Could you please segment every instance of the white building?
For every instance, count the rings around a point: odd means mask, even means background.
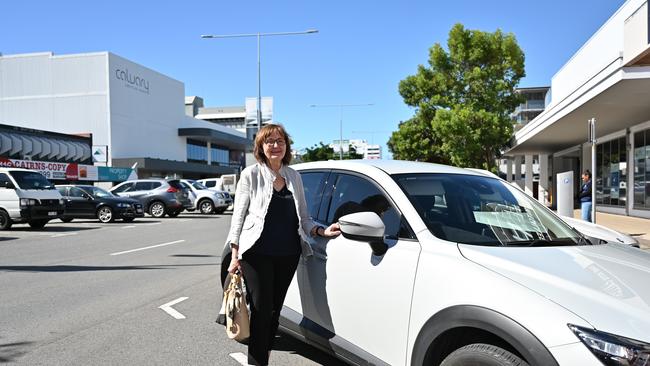
[[[350,151],[350,146],[354,148],[357,154],[363,155],[363,159],[381,159],[381,152],[382,150],[380,145],[368,144],[367,140],[359,139],[352,139],[348,140],[343,140],[342,143],[338,140],[335,140],[328,146],[332,148],[337,155],[342,147],[343,153],[346,154]]]
[[[108,146],[108,166],[130,167],[137,161],[139,177],[177,175],[196,178],[238,172],[243,163],[244,153],[252,146],[245,133],[187,116],[184,110],[184,83],[109,52],[63,55],[57,55],[47,52],[41,53],[0,56],[0,123],[68,134],[91,133],[94,146]]]
[[[510,157],[507,166],[508,180],[521,176],[521,163],[524,162],[524,178],[517,183],[546,204],[555,203],[556,175],[561,172],[574,171],[575,190],[579,188],[580,172],[591,168],[591,144],[587,142],[587,121],[595,117],[597,126],[597,153],[594,177],[598,211],[646,217],[650,217],[650,11],[647,0],[627,0],[552,78],[549,103],[541,114],[516,132],[511,147],[505,154]],[[540,175],[538,192],[533,192],[533,162],[536,158],[540,162]]]

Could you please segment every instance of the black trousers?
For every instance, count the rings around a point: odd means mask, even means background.
[[[273,343],[279,324],[280,313],[287,291],[297,267],[300,255],[284,256],[271,256],[245,252],[240,263],[249,296],[251,312],[250,335],[248,342],[248,363],[255,365],[268,365],[269,351],[273,348]]]

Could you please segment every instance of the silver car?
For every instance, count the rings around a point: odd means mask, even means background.
[[[182,186],[179,180],[172,180],[156,179],[155,178],[126,181],[117,185],[110,190],[110,192],[121,197],[128,197],[138,200],[143,206],[145,211],[154,217],[159,218],[167,215],[171,217],[176,217],[185,209],[192,208],[193,204],[189,197],[189,193],[188,189]]]
[[[190,198],[193,203],[193,207],[187,211],[197,210],[203,214],[221,214],[232,204],[232,200],[227,192],[208,189],[207,187],[197,181],[188,179],[181,179],[180,183],[190,191]]]

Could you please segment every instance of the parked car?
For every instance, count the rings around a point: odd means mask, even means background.
[[[228,192],[229,196],[234,198],[237,183],[238,175],[236,174],[225,174],[218,178],[208,178],[197,180],[202,184],[212,190]]]
[[[204,178],[206,179],[202,179],[196,180],[200,183],[207,187],[208,189],[218,191],[223,191],[223,180],[220,178]]]
[[[203,214],[221,214],[232,204],[232,200],[227,192],[211,190],[206,187],[197,181],[188,179],[181,179],[181,184],[185,186],[189,191],[190,195],[190,199],[193,203],[193,207],[187,211],[199,210],[198,211]]]
[[[70,222],[76,218],[95,218],[104,223],[112,222],[116,219],[121,219],[125,222],[131,222],[137,217],[144,217],[144,212],[142,204],[138,201],[134,199],[119,197],[101,188],[90,185],[57,185],[56,188],[62,196],[65,203],[65,211],[61,221],[66,222]]]
[[[52,219],[60,218],[64,212],[64,207],[62,197],[51,182],[49,181],[39,172],[20,168],[0,168],[0,230],[6,230],[16,223],[27,223],[33,228],[42,228]]]
[[[149,179],[134,180],[126,181],[117,185],[110,190],[110,192],[121,197],[126,197],[136,199],[143,205],[144,211],[157,218],[161,218],[167,215],[171,217],[176,217],[185,209],[194,207],[189,197],[189,193],[188,189],[182,186],[179,180]]]
[[[302,176],[309,213],[319,225],[326,226],[338,220],[343,235],[333,238],[313,238],[313,257],[300,261],[283,306],[280,322],[283,331],[355,365],[412,365],[644,365],[650,360],[650,252],[619,243],[594,244],[533,198],[500,179],[464,169],[426,163],[374,160],[370,161],[329,161],[293,165]],[[230,248],[226,245],[222,254],[222,279],[230,261]]]

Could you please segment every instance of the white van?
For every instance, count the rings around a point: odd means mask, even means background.
[[[53,184],[37,171],[15,168],[0,168],[0,230],[7,230],[15,223],[27,223],[33,228],[43,228],[51,219],[62,218],[64,211],[64,203],[62,197]]]

